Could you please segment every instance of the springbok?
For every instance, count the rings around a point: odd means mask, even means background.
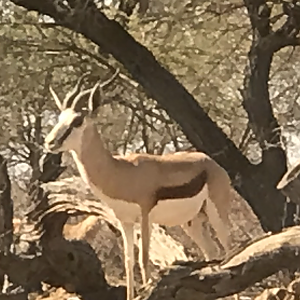
[[[224,169],[206,154],[199,152],[178,152],[174,154],[159,155],[141,154],[132,154],[124,156],[113,155],[107,150],[94,122],[93,117],[103,98],[103,88],[115,78],[116,74],[103,84],[98,83],[91,89],[81,90],[83,79],[86,75],[81,76],[76,85],[65,97],[62,102],[50,86],[50,91],[57,105],[61,111],[57,123],[45,139],[45,150],[55,153],[70,151],[77,166],[82,178],[90,187],[94,194],[111,208],[122,225],[121,231],[124,243],[127,295],[127,300],[132,300],[134,296],[134,279],[133,275],[134,257],[134,226],[135,222],[141,222],[141,242],[139,254],[139,262],[141,270],[143,285],[147,282],[149,277],[148,272],[149,248],[151,233],[151,224],[156,223],[167,226],[181,225],[185,232],[193,239],[203,252],[205,259],[210,261],[216,253],[216,246],[210,235],[208,230],[202,223],[209,221],[216,233],[217,237],[227,253],[229,240],[228,217],[228,209],[231,202],[230,191],[231,183],[228,175]],[[87,99],[87,105],[83,104]]]

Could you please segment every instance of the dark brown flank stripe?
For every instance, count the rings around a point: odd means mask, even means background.
[[[156,191],[155,196],[156,202],[161,201],[159,200],[175,199],[186,198],[190,198],[198,194],[203,188],[207,181],[207,172],[203,170],[200,174],[195,177],[189,182],[179,186],[169,187],[161,187]]]

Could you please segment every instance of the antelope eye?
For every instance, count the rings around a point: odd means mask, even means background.
[[[77,116],[72,122],[72,127],[80,127],[82,125],[84,118],[83,116]]]

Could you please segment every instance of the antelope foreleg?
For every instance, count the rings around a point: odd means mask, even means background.
[[[122,231],[121,231],[123,239],[124,247],[124,258],[126,274],[127,296],[126,300],[133,300],[134,298],[134,275],[133,271],[134,263],[134,234],[133,236],[134,228],[134,224],[130,223],[122,223]]]
[[[139,263],[140,265],[143,284],[147,284],[149,277],[149,269],[148,265],[149,261],[149,250],[150,244],[151,228],[151,224],[149,224],[149,212],[148,210],[144,210],[144,212],[142,208],[141,230],[141,243],[139,249]]]

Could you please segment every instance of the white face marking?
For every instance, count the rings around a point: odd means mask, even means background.
[[[71,109],[69,108],[61,112],[58,118],[58,123],[56,124],[62,123],[66,124],[71,122],[73,119],[76,113]]]
[[[83,133],[85,129],[85,120],[81,126],[75,127],[71,125],[75,118],[79,116],[79,114],[69,108],[61,112],[58,118],[58,122],[52,129],[45,139],[45,148],[53,152],[60,152],[79,149],[77,148],[80,147]]]

